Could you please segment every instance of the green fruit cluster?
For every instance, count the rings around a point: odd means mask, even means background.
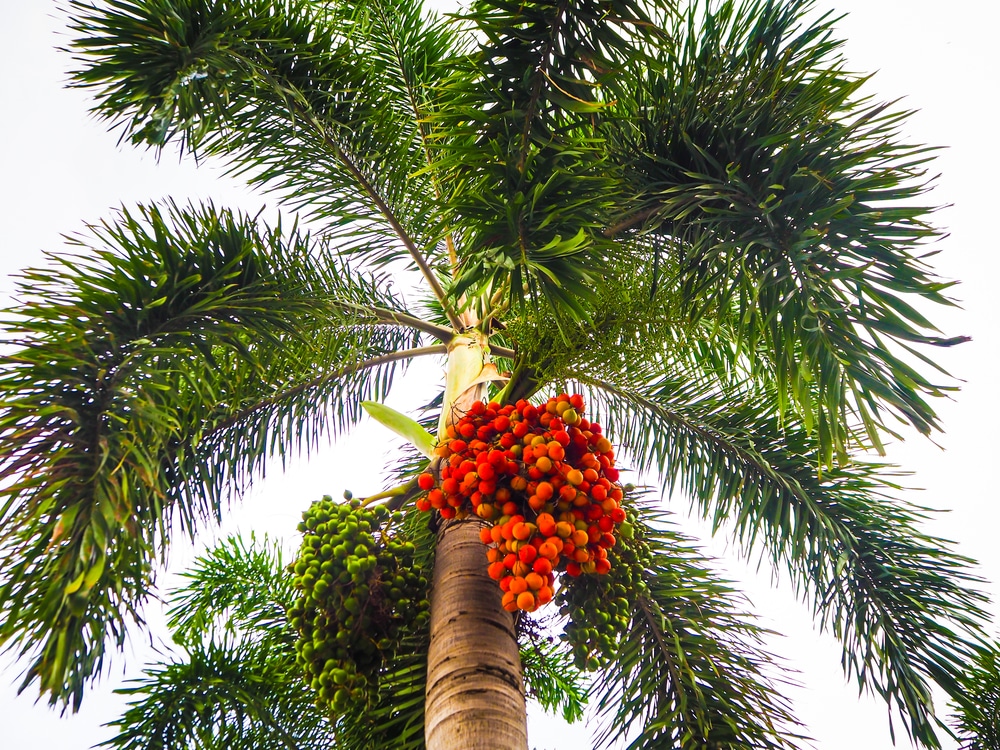
[[[298,663],[307,681],[317,693],[317,703],[340,715],[351,705],[363,706],[371,700],[381,666],[397,652],[404,631],[423,624],[429,616],[429,604],[426,599],[428,583],[414,564],[415,546],[394,529],[386,507],[363,508],[356,500],[349,504],[334,502],[328,495],[305,511],[298,529],[305,534],[298,559],[293,565],[295,586],[301,595],[288,612],[289,621],[299,635],[296,646]]]
[[[607,555],[612,564],[609,574],[602,576],[563,577],[561,586],[556,598],[561,613],[567,620],[562,637],[571,646],[575,665],[582,670],[593,670],[606,666],[631,623],[637,604],[629,598],[645,590],[644,572],[651,561],[651,553],[645,545],[633,537],[630,517],[620,528],[621,541]]]

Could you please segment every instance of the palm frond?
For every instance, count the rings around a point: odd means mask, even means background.
[[[296,674],[294,654],[290,647],[276,651],[272,644],[241,641],[212,642],[188,644],[183,660],[164,662],[147,668],[145,675],[116,692],[132,697],[129,707],[121,718],[109,725],[118,728],[120,733],[102,745],[120,750],[185,750],[193,746],[210,750],[322,750],[333,748],[333,729],[324,714],[315,706],[311,692]]]
[[[186,645],[209,640],[220,643],[228,632],[256,640],[263,637],[285,639],[290,647],[295,641],[289,626],[286,613],[295,601],[294,582],[283,565],[280,547],[266,538],[259,542],[254,535],[247,541],[231,536],[199,557],[189,569],[181,573],[184,584],[170,592],[171,607],[168,613],[168,626],[176,643]]]
[[[587,689],[590,681],[574,664],[572,652],[567,644],[547,633],[551,628],[550,617],[539,622],[519,623],[519,640],[521,644],[521,664],[526,695],[551,713],[558,712],[566,722],[577,722],[583,717],[587,701]]]
[[[460,237],[461,254],[454,292],[488,300],[496,296],[513,306],[540,305],[580,320],[587,318],[583,303],[598,280],[608,245],[601,232],[622,188],[593,123],[607,103],[605,90],[612,85],[621,59],[635,52],[629,38],[651,26],[640,3],[629,1],[613,3],[536,0],[521,3],[477,2],[464,19],[474,25],[480,48],[456,64],[456,72],[442,89],[440,112],[432,118],[447,135],[437,169],[446,175],[448,219]]]
[[[606,429],[638,470],[661,475],[670,491],[682,491],[719,528],[729,524],[745,549],[768,555],[777,568],[788,570],[800,595],[812,604],[819,626],[830,628],[843,645],[842,667],[863,689],[874,690],[902,713],[909,735],[930,747],[938,747],[928,681],[934,681],[953,697],[963,689],[957,677],[974,654],[985,618],[983,595],[971,587],[981,582],[971,571],[973,561],[954,552],[948,542],[925,534],[918,528],[928,511],[892,496],[898,489],[889,466],[859,461],[820,473],[815,463],[815,434],[778,414],[772,394],[746,389],[718,390],[718,381],[681,371],[644,382],[613,386],[579,375]]]
[[[959,738],[961,750],[997,750],[1000,746],[1000,649],[995,643],[980,650],[961,677],[962,693],[952,697],[951,706],[952,711],[951,724]]]
[[[640,199],[631,212],[634,227],[661,237],[674,261],[664,283],[678,283],[690,315],[731,321],[743,353],[752,359],[761,376],[775,378],[781,411],[793,407],[807,426],[817,429],[819,457],[828,467],[861,435],[880,448],[879,431],[892,429],[896,417],[926,433],[938,426],[927,398],[951,390],[918,369],[929,362],[914,346],[950,346],[965,339],[941,337],[922,312],[928,303],[948,304],[947,283],[935,277],[920,246],[939,235],[927,222],[931,209],[916,202],[928,187],[925,170],[931,149],[901,143],[898,133],[908,114],[871,100],[860,91],[866,78],[846,72],[829,16],[811,15],[812,1],[730,0],[692,3],[669,44],[619,119],[608,126],[608,137]],[[856,419],[863,430],[853,434],[847,428]]]
[[[185,648],[180,656],[145,668],[144,675],[116,692],[133,697],[123,716],[107,726],[119,728],[119,734],[102,745],[123,750],[154,748],[161,750],[186,750],[191,747],[243,750],[270,748],[277,750],[308,750],[332,747],[333,728],[325,714],[315,706],[313,694],[298,676],[294,652],[294,635],[284,614],[294,595],[290,577],[282,567],[280,547],[272,541],[231,537],[202,554],[182,576],[185,584],[169,592],[170,614],[169,625],[174,641]]]
[[[208,208],[168,207],[123,211],[118,222],[93,228],[98,248],[86,255],[52,256],[53,266],[23,274],[21,307],[10,314],[6,335],[18,349],[5,357],[0,384],[0,468],[8,479],[0,490],[0,553],[4,562],[0,586],[0,644],[34,655],[22,689],[37,678],[52,701],[65,700],[79,707],[85,678],[102,670],[106,639],[123,644],[127,620],[140,620],[139,609],[153,582],[155,557],[164,553],[175,521],[190,535],[205,519],[218,518],[227,497],[263,470],[267,457],[311,449],[329,431],[341,431],[361,417],[360,401],[384,396],[402,351],[419,339],[419,330],[398,324],[386,311],[408,314],[380,277],[354,273],[302,233],[256,227],[254,219]]]
[[[387,2],[377,5],[402,26],[385,24],[387,17],[366,4],[320,4],[299,0],[220,3],[207,0],[118,0],[94,4],[73,0],[75,40],[72,47],[81,65],[74,78],[77,85],[97,89],[96,113],[122,128],[123,137],[160,148],[173,139],[197,153],[220,156],[229,161],[232,171],[279,193],[283,201],[322,224],[338,239],[341,252],[358,254],[381,263],[409,254],[443,301],[445,296],[429,266],[447,256],[430,233],[434,210],[434,187],[427,173],[423,135],[412,108],[414,95],[423,99],[438,72],[437,60],[446,50],[440,21],[413,8]],[[384,46],[405,42],[410,48],[404,59],[386,59]],[[385,36],[391,32],[403,33],[405,40]],[[407,76],[400,86],[400,66]]]
[[[762,646],[763,630],[739,610],[737,594],[711,570],[706,559],[692,547],[690,541],[666,523],[666,515],[639,504],[632,508],[633,536],[615,545],[613,566],[634,565],[641,573],[625,596],[634,611],[610,661],[594,681],[592,692],[601,722],[598,744],[606,747],[618,738],[627,738],[629,750],[644,748],[795,748],[798,725],[786,700],[781,696],[780,683],[789,681],[787,675],[776,675],[775,662]]]

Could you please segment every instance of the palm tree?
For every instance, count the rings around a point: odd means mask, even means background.
[[[790,576],[819,623],[842,640],[845,673],[884,698],[917,743],[939,747],[931,684],[958,699],[963,665],[979,655],[983,613],[969,561],[918,529],[922,509],[897,499],[893,468],[861,457],[888,433],[939,428],[930,399],[952,388],[934,381],[926,346],[950,346],[925,317],[929,304],[949,302],[921,247],[937,236],[919,204],[928,149],[897,142],[902,114],[859,94],[865,79],[845,72],[829,16],[817,16],[805,0],[673,4],[620,1],[476,3],[460,18],[440,18],[405,0],[330,3],[262,0],[72,0],[80,65],[75,81],[96,91],[96,109],[133,142],[220,160],[300,213],[290,228],[214,207],[167,204],[123,210],[46,268],[24,272],[22,306],[7,327],[18,348],[0,373],[0,550],[0,642],[31,660],[25,682],[74,707],[141,610],[176,524],[191,536],[260,473],[267,458],[291,454],[354,425],[365,401],[382,401],[401,365],[418,357],[447,357],[445,390],[426,415],[442,439],[454,420],[486,396],[502,404],[567,390],[579,392],[631,467],[691,499],[700,513]],[[593,676],[589,698],[606,717],[606,736],[629,735],[635,747],[790,747],[798,731],[767,664],[758,629],[702,557],[645,501],[629,505],[634,536],[622,542],[618,568],[636,567],[622,598],[635,605],[614,633],[616,647]],[[562,652],[520,648],[534,636],[532,618],[507,615],[486,570],[477,523],[443,522],[433,542],[417,533],[413,478],[426,466],[410,457],[399,466],[400,483],[377,499],[405,512],[404,528],[434,554],[430,622],[405,636],[427,660],[386,663],[371,710],[338,716],[332,728],[342,746],[525,747],[524,675],[535,690],[579,681]]]

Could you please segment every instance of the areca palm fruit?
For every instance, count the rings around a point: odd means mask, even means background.
[[[289,623],[298,631],[297,660],[308,683],[314,687],[318,704],[342,712],[348,704],[368,702],[383,663],[399,648],[401,639],[413,621],[426,622],[427,583],[413,563],[415,548],[387,523],[389,513],[384,507],[364,508],[354,501],[349,505],[325,497],[304,512],[301,528],[306,530],[298,560],[291,565],[299,598],[288,611]]]
[[[443,518],[464,517],[474,513],[487,524],[481,537],[489,548],[487,556],[488,573],[501,584],[505,609],[532,611],[552,600],[556,574],[576,577],[582,574],[607,575],[612,568],[607,553],[616,543],[615,530],[625,520],[612,443],[602,434],[600,425],[585,418],[583,396],[562,394],[538,406],[523,400],[507,405],[476,403],[451,427],[436,451],[441,460],[436,474],[428,472],[418,477],[418,485],[427,492],[416,501],[418,509],[438,511]],[[511,579],[522,579],[530,573],[540,586],[512,593]]]

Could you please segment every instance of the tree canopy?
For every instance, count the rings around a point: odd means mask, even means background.
[[[967,559],[920,529],[924,509],[899,499],[893,468],[861,454],[907,426],[927,434],[939,427],[930,399],[954,389],[925,348],[961,342],[936,331],[923,310],[950,300],[927,261],[936,232],[915,200],[925,192],[928,149],[898,139],[905,114],[863,96],[864,78],[847,72],[829,16],[809,15],[810,2],[693,3],[685,8],[629,2],[477,3],[452,20],[391,0],[355,4],[119,0],[98,5],[74,1],[78,84],[95,90],[96,110],[134,143],[160,148],[173,141],[200,158],[217,158],[308,220],[311,231],[212,206],[166,203],[123,209],[46,268],[27,271],[8,328],[15,347],[0,375],[0,467],[12,480],[2,487],[0,641],[33,661],[25,682],[78,707],[86,684],[140,613],[175,528],[190,536],[259,475],[268,456],[285,456],[348,430],[360,418],[362,401],[383,399],[406,359],[453,354],[460,341],[479,352],[478,384],[485,354],[509,377],[491,395],[509,404],[565,385],[581,394],[634,469],[689,497],[703,516],[788,574],[820,624],[842,640],[844,672],[897,708],[914,740],[937,746],[929,683],[958,698],[964,666],[979,655],[984,601]],[[785,713],[773,691],[756,687],[757,661],[734,646],[755,627],[707,606],[724,587],[678,539],[647,523],[636,545],[656,548],[641,594],[661,611],[624,629],[620,660],[605,671],[603,706],[616,706],[616,726],[652,717],[650,742],[664,726],[786,746],[788,737],[769,723]],[[665,625],[675,610],[674,647],[717,666],[732,658],[735,675],[704,691],[705,668],[663,679]],[[391,282],[400,261],[424,282],[421,292],[400,292]],[[767,704],[761,718],[733,708],[746,698]],[[711,634],[689,649],[678,632]]]

